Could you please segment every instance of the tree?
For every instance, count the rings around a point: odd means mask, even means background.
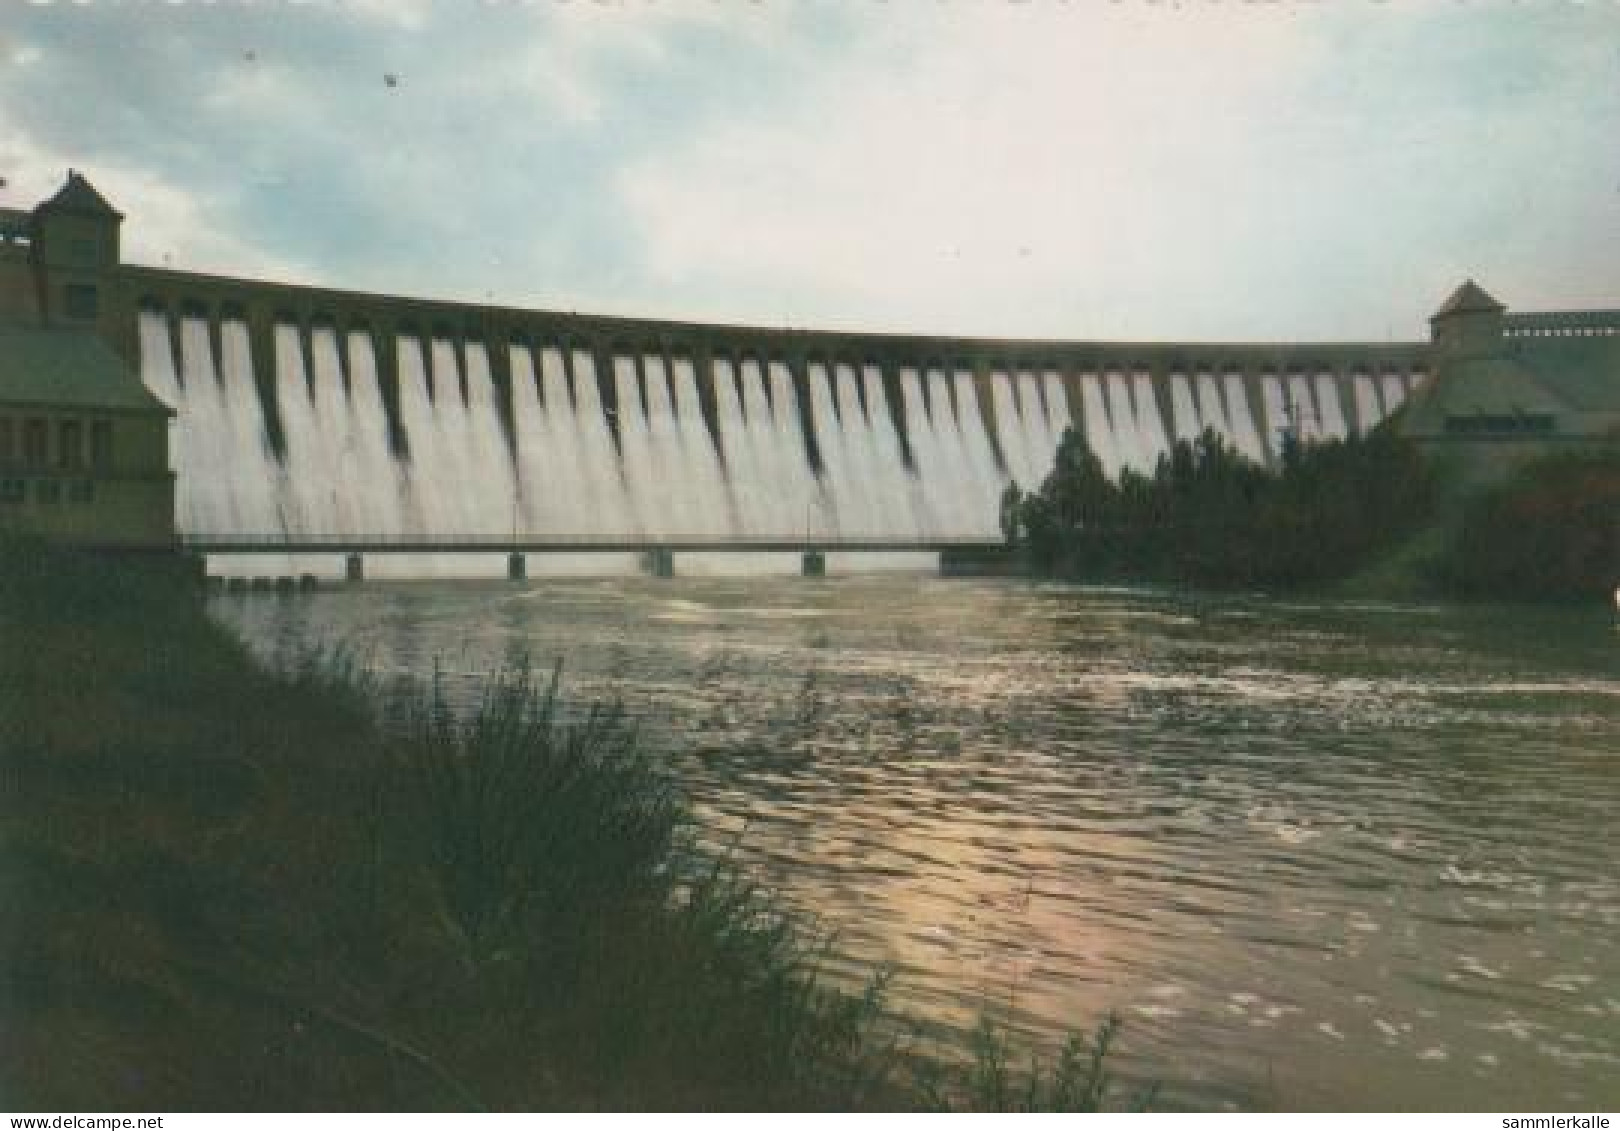
[[[1037,493],[1025,494],[1012,487],[1002,496],[1002,531],[1035,570],[1072,577],[1183,581],[1217,585],[1298,584],[1327,580],[1349,573],[1409,531],[1429,506],[1428,478],[1414,448],[1392,436],[1289,445],[1277,474],[1250,462],[1213,429],[1177,443],[1159,461],[1151,478],[1127,469],[1113,483],[1079,432],[1070,428],[1061,439],[1053,471]]]

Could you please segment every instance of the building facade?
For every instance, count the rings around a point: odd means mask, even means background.
[[[1513,314],[1470,279],[1457,289],[1431,319],[1431,377],[1411,399],[1398,419],[1401,432],[1420,444],[1431,459],[1448,471],[1446,478],[1467,488],[1497,482],[1525,462],[1563,452],[1620,447],[1620,310]]]
[[[117,305],[106,302],[106,286],[116,284],[121,216],[75,172],[57,194],[32,211],[0,210],[0,528],[24,529],[58,542],[103,549],[158,550],[175,546],[174,483],[168,448],[172,411],[147,390],[134,370],[106,344]]]

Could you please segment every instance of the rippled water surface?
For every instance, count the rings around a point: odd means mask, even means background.
[[[1125,1018],[1123,1072],[1160,1081],[1165,1106],[1269,1108],[1613,1108],[1620,1100],[1620,635],[1606,612],[1331,605],[895,576],[867,578],[635,579],[369,585],[296,597],[222,595],[215,611],[265,653],[341,640],[382,670],[472,676],[524,656],[542,666],[561,656],[575,693],[620,695],[663,749],[718,836],[741,829],[740,851],[763,878],[837,929],[843,954],[894,965],[899,1003],[944,1024],[967,1024],[987,1005],[1042,1034],[1090,1026],[1111,1008]]]

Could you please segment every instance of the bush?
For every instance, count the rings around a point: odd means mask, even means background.
[[[494,676],[474,709],[457,713],[437,680],[425,692],[395,691],[391,751],[379,794],[380,886],[397,906],[423,875],[469,994],[480,1000],[485,1023],[529,1038],[580,1095],[621,1106],[818,1107],[859,1105],[880,1093],[899,1103],[893,1053],[901,1027],[883,1011],[881,976],[860,994],[821,984],[818,972],[829,941],[751,883],[731,859],[701,852],[689,811],[658,764],[644,752],[622,710],[606,704],[571,711],[560,694],[560,668],[542,682],[522,668]]]
[[[1563,455],[1531,463],[1505,484],[1478,497],[1464,508],[1461,522],[1440,567],[1441,581],[1465,596],[1523,601],[1606,600],[1620,583],[1620,454],[1612,450]]]
[[[634,731],[616,706],[594,705],[577,718],[564,719],[559,691],[560,667],[541,685],[526,667],[493,675],[476,710],[463,719],[446,702],[441,682],[404,700],[405,731],[392,748],[393,790],[402,826],[412,829],[449,917],[477,963],[528,938],[555,932],[554,924],[604,903],[640,904],[663,895],[666,869],[686,819],[672,789],[638,748]]]

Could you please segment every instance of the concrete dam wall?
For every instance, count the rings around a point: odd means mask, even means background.
[[[123,265],[118,343],[157,395],[178,411],[174,439],[180,529],[189,541],[642,543],[801,540],[833,547],[879,541],[998,540],[997,503],[1008,482],[1039,487],[1066,427],[1079,429],[1111,474],[1148,473],[1173,442],[1213,427],[1257,463],[1275,463],[1286,431],[1307,440],[1366,431],[1390,414],[1427,373],[1424,344],[1200,344],[1028,341],[837,333],[651,321],[424,301],[228,279]]]

